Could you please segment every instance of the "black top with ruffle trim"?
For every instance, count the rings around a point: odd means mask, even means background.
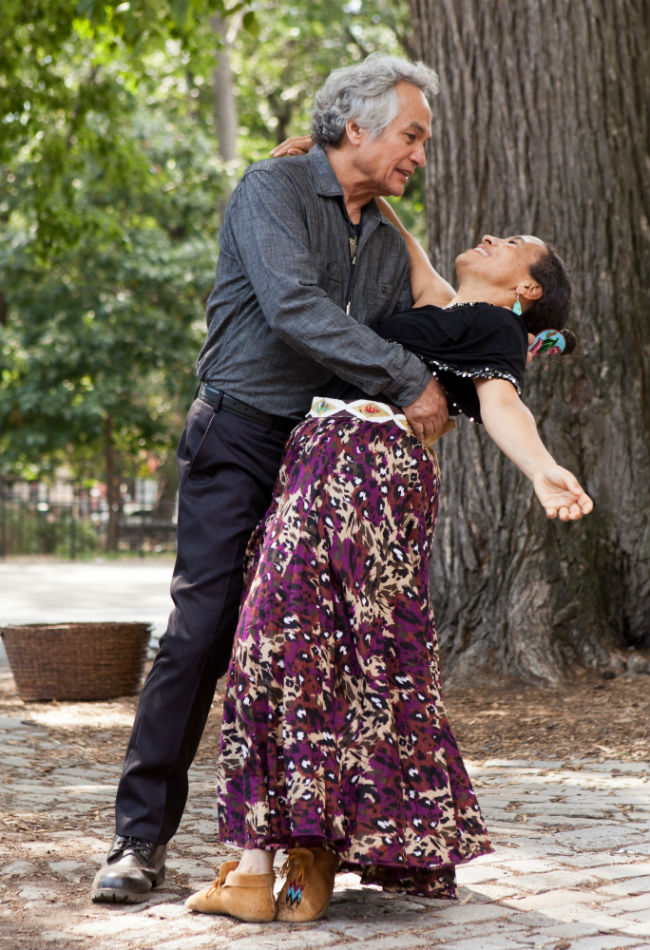
[[[521,396],[527,355],[528,337],[523,319],[509,309],[486,303],[469,303],[446,308],[427,306],[392,315],[379,323],[375,328],[380,336],[399,343],[425,360],[447,393],[450,415],[460,412],[480,422],[480,407],[473,379],[502,378],[510,381]]]
[[[378,323],[373,329],[383,338],[401,344],[424,360],[446,391],[451,416],[461,412],[480,423],[480,406],[473,379],[503,378],[512,383],[521,396],[527,356],[528,336],[523,319],[508,309],[485,303],[463,303],[447,308],[426,306],[395,314]],[[341,398],[355,398],[364,393],[339,382],[327,394]]]

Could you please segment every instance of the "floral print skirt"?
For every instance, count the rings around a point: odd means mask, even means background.
[[[274,848],[321,846],[337,851],[344,869],[360,872],[364,882],[426,896],[456,897],[454,865],[492,850],[476,799],[441,701],[437,641],[429,595],[428,559],[437,510],[439,471],[436,457],[396,424],[361,420],[342,413],[323,420],[309,419],[295,429],[288,442],[273,502],[249,544],[247,590],[237,630],[224,701],[217,798],[220,839],[243,847]]]

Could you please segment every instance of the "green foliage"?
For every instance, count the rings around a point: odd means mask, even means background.
[[[0,251],[0,472],[16,477],[46,477],[64,463],[76,478],[101,475],[109,440],[120,477],[134,474],[152,453],[162,460],[177,440],[182,418],[195,389],[194,361],[203,336],[204,303],[213,281],[220,209],[245,163],[265,157],[275,142],[308,129],[313,94],[332,68],[378,49],[398,54],[409,24],[404,4],[385,0],[228,2],[221,0],[4,0],[0,39],[0,211],[4,239]],[[217,157],[212,81],[216,49],[228,39],[239,114],[240,167],[226,169]],[[420,186],[412,181],[413,197],[398,208],[411,228],[421,204]]]
[[[0,448],[3,469],[20,476],[55,467],[63,458],[80,472],[97,465],[110,419],[114,446],[135,464],[142,453],[160,448],[164,454],[177,437],[179,416],[194,392],[193,364],[202,335],[203,301],[212,284],[217,248],[216,208],[230,182],[215,155],[210,123],[195,106],[198,94],[181,47],[169,44],[167,58],[156,52],[139,62],[137,73],[131,71],[129,58],[87,34],[82,25],[62,46],[50,67],[50,88],[33,104],[25,98],[22,113],[28,119],[12,124],[14,143],[0,210],[7,238],[0,252],[0,287],[7,317],[1,329]]]
[[[20,505],[6,505],[3,514],[4,521],[2,527],[3,556],[17,557],[27,555],[41,555],[46,554],[64,558],[81,558],[93,556],[101,552],[102,540],[98,526],[89,521],[73,517],[69,509],[54,513],[39,510],[32,505],[24,503]]]
[[[405,3],[382,0],[352,0],[346,3],[323,0],[295,2],[288,0],[255,0],[250,4],[260,26],[256,36],[244,31],[239,34],[231,52],[232,66],[236,76],[241,129],[241,152],[248,162],[268,152],[269,136],[275,145],[291,134],[303,134],[310,130],[310,116],[315,92],[334,68],[356,62],[375,50],[404,56],[404,49],[399,38],[407,34],[408,18]]]
[[[93,29],[99,31],[104,27],[110,28],[111,32],[131,47],[140,51],[153,45],[163,45],[170,38],[181,38],[188,47],[192,44],[192,37],[214,16],[228,17],[247,7],[247,1],[227,3],[222,0],[127,0],[77,0],[76,9],[77,16],[85,19]],[[246,14],[247,28],[255,30],[255,15],[250,11]]]

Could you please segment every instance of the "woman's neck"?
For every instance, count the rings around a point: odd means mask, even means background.
[[[482,302],[510,309],[514,300],[511,294],[493,286],[471,282],[461,282],[454,297],[447,306],[464,303],[473,303]]]

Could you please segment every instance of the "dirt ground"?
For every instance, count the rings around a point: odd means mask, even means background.
[[[556,688],[534,686],[521,683],[489,683],[471,687],[450,686],[444,690],[445,706],[461,751],[468,760],[480,762],[489,758],[523,759],[602,760],[617,758],[630,761],[645,761],[649,755],[650,675],[626,675],[608,679],[595,678]],[[112,764],[121,761],[130,730],[128,724],[136,705],[136,697],[124,697],[95,705],[103,710],[96,731],[87,720],[79,732],[71,732],[68,721],[59,731],[53,721],[49,727],[53,740],[59,739],[65,754],[71,753],[70,743],[79,743],[79,751],[92,751],[92,760],[98,764]],[[49,710],[61,703],[22,703],[17,694],[11,676],[0,677],[0,717]],[[218,692],[196,761],[205,764],[217,760],[221,698]],[[116,714],[106,717],[108,707]],[[113,717],[116,724],[112,729],[109,724]]]
[[[564,687],[548,688],[517,684],[506,687],[495,685],[472,689],[450,688],[445,693],[446,708],[458,743],[465,757],[476,762],[489,758],[523,759],[602,760],[617,758],[630,761],[647,761],[649,757],[650,699],[650,676],[640,675],[584,681]]]

